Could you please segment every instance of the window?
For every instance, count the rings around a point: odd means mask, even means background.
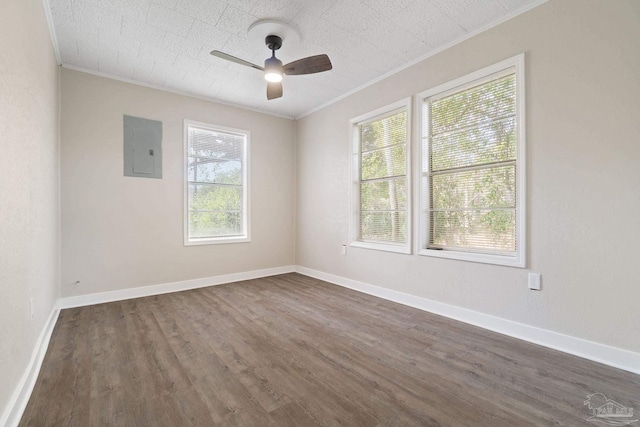
[[[186,120],[184,125],[185,151],[185,222],[184,227],[185,245],[244,242],[249,241],[248,172],[249,132],[240,130],[220,127]]]
[[[410,253],[410,213],[409,152],[408,148],[410,113],[410,100],[408,99],[351,120],[352,140],[352,178],[353,183],[351,241],[352,246],[406,253]]]
[[[457,80],[420,94],[422,113],[422,126],[421,227],[422,243],[420,254],[521,267],[525,266],[524,173],[524,103],[523,54]]]

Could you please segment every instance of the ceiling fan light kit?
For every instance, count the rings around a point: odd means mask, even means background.
[[[275,57],[275,50],[279,50],[282,45],[282,40],[279,36],[273,35],[269,35],[265,38],[265,42],[267,46],[272,52],[272,57],[265,60],[265,78],[268,82],[277,83],[282,81],[283,77],[283,70],[282,61],[281,61]]]
[[[285,34],[293,34],[296,39],[298,34],[290,27],[283,23],[276,21],[268,20],[270,21],[259,21],[251,26],[249,30],[249,35],[253,34],[255,39],[256,34],[267,32],[264,41],[266,45],[271,51],[272,56],[266,59],[264,67],[252,63],[241,59],[220,51],[215,50],[210,52],[213,56],[263,71],[265,79],[267,82],[267,99],[269,100],[281,97],[283,93],[282,86],[283,75],[303,75],[316,73],[331,70],[332,66],[331,62],[328,56],[324,54],[303,58],[289,63],[285,65],[275,56],[275,51],[281,48],[283,43],[283,38],[275,32],[281,31]]]
[[[265,68],[265,79],[269,82],[281,82],[283,78],[282,73],[282,66],[280,61],[276,59],[280,63],[279,65],[267,66]]]

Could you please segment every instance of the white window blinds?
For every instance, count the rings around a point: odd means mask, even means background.
[[[231,132],[197,125],[187,124],[187,159],[187,232],[189,240],[241,237],[246,237],[246,166],[247,134]]]
[[[516,76],[514,68],[475,83],[424,99],[423,106],[423,187],[428,193],[428,237],[427,248],[456,250],[500,255],[515,256],[517,247],[516,236],[517,204],[516,183],[517,142]]]
[[[408,219],[407,188],[407,109],[404,108],[370,120],[357,123],[357,140],[354,154],[356,158],[358,175],[355,183],[358,196],[357,241],[401,245],[407,245],[407,223]]]

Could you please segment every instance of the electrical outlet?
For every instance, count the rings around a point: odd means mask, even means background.
[[[347,252],[346,245],[342,245],[341,252],[342,255],[345,256],[346,256]]]
[[[530,290],[534,290],[539,291],[541,290],[541,275],[538,273],[529,273],[528,276],[528,286]]]

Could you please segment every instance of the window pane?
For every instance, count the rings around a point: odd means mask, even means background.
[[[214,211],[241,210],[242,206],[242,187],[237,186],[217,185],[195,184],[189,184],[189,211]]]
[[[189,212],[189,235],[193,238],[200,238],[226,236],[238,235],[242,234],[242,216],[240,212]]]
[[[361,211],[386,210],[407,210],[406,178],[399,178],[381,181],[367,182],[361,183],[360,200]]]
[[[516,112],[515,87],[515,73],[450,95],[432,102],[430,114],[431,120],[430,134],[434,136],[470,126],[476,126],[481,123],[495,121],[504,118],[514,116]]]
[[[391,145],[406,143],[406,134],[407,112],[403,111],[388,117],[360,125],[360,151],[363,152]]]
[[[242,161],[245,135],[241,135],[198,128],[196,127],[188,127],[188,137],[189,141],[188,148],[188,156],[192,156],[209,157],[215,159],[222,159]]]
[[[361,228],[360,229],[360,240],[369,241],[380,241],[401,244],[406,243],[407,215],[406,211],[395,211],[391,212],[361,212],[360,219]]]
[[[406,175],[406,145],[400,145],[364,153],[361,158],[361,179],[364,180]]]
[[[515,171],[515,166],[506,166],[444,174],[433,175],[431,188],[432,198],[432,209],[494,208],[516,208],[516,197],[515,190],[516,186]]]
[[[516,160],[516,117],[511,117],[504,120],[468,128],[450,133],[442,134],[433,137],[431,141],[431,170],[436,171],[503,161]]]
[[[242,161],[233,161],[214,159],[207,157],[189,157],[188,162],[188,177],[189,181],[231,184],[242,184]]]
[[[445,247],[489,253],[514,254],[516,249],[515,228],[515,209],[507,209],[503,210],[479,210],[432,212],[431,219],[430,244],[439,247]]]

